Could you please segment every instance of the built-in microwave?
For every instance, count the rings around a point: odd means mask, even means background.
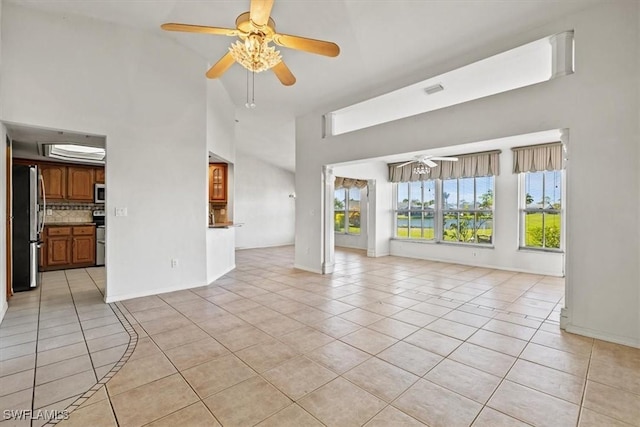
[[[97,203],[105,203],[106,199],[106,191],[105,184],[95,184],[94,198],[94,202]]]

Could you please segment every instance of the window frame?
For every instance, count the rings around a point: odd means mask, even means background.
[[[360,236],[362,233],[362,227],[361,225],[358,232],[350,232],[350,212],[360,212],[360,217],[362,213],[362,208],[361,204],[359,210],[352,210],[350,207],[350,190],[358,190],[360,197],[359,201],[362,202],[362,189],[355,187],[347,188],[343,187],[338,189],[334,189],[334,201],[336,198],[336,192],[340,191],[344,192],[344,208],[339,210],[335,210],[335,201],[334,204],[334,223],[335,225],[336,212],[342,212],[344,216],[344,231],[339,231],[334,227],[334,233],[341,235],[347,235]],[[362,221],[362,216],[359,220]]]
[[[420,182],[422,209],[412,209],[411,204],[412,197],[411,192],[411,182],[396,182],[394,186],[394,199],[393,203],[394,219],[394,239],[404,241],[472,246],[477,246],[487,248],[493,248],[495,237],[495,176],[491,175],[492,180],[490,189],[493,195],[493,202],[490,210],[475,208],[477,201],[477,178],[487,178],[485,177],[468,177],[473,179],[474,191],[473,209],[467,210],[459,209],[458,205],[459,201],[459,195],[460,178],[453,178],[450,180],[456,180],[457,196],[456,205],[456,209],[444,209],[443,187],[444,180],[439,178],[416,181],[412,182]],[[491,213],[491,220],[494,225],[492,229],[491,239],[487,243],[477,241],[477,229],[473,241],[462,241],[444,240],[444,231],[445,214],[449,212],[454,212],[473,213],[476,219],[478,213]],[[411,238],[411,212],[421,213],[421,238]],[[424,209],[424,199],[425,183],[434,182],[434,203],[433,208]],[[424,238],[424,219],[427,212],[433,216],[433,238]],[[408,202],[407,209],[399,209],[399,202],[398,198],[400,185],[407,185]],[[407,237],[399,236],[398,217],[400,213],[405,213],[409,221],[407,227]]]
[[[565,241],[565,230],[566,226],[564,205],[565,206],[566,183],[564,170],[524,172],[519,173],[519,236],[518,249],[526,251],[535,251],[555,253],[564,253]],[[554,172],[559,173],[561,197],[560,198],[561,209],[535,208],[526,208],[526,196],[527,192],[526,179],[527,174],[542,174],[542,200],[544,200],[546,188],[545,182],[546,178],[545,172]],[[530,246],[526,246],[526,220],[525,218],[527,213],[543,213],[542,226],[544,231],[544,222],[545,214],[554,214],[559,215],[560,221],[560,237],[559,248],[545,247],[546,233],[542,233],[543,243],[543,247]]]
[[[443,243],[451,244],[476,245],[483,247],[493,247],[493,243],[495,236],[495,226],[492,226],[491,238],[486,242],[479,242],[477,237],[478,228],[473,231],[473,240],[468,241],[454,240],[444,240],[445,228],[445,215],[450,214],[456,214],[458,226],[457,228],[459,237],[460,223],[460,214],[473,214],[474,224],[477,222],[478,215],[484,213],[490,213],[492,225],[495,221],[495,176],[489,176],[492,180],[490,189],[493,199],[490,209],[478,209],[479,197],[477,187],[477,179],[482,178],[487,178],[487,176],[483,176],[459,178],[441,179],[441,194],[444,194],[444,181],[456,181],[456,209],[445,208],[443,199],[443,203],[440,207],[441,211],[439,216],[441,233],[440,238]],[[460,179],[473,179],[473,209],[460,209]]]

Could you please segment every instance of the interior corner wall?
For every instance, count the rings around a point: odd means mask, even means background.
[[[290,245],[294,243],[295,206],[297,201],[289,196],[295,192],[294,174],[288,170],[275,166],[247,153],[239,151],[236,153],[235,178],[236,197],[234,222],[242,225],[236,229],[236,245],[238,249]]]
[[[159,33],[154,34],[78,16],[46,13],[5,2],[2,15],[2,120],[29,125],[105,135],[107,153],[106,248],[107,302],[198,286],[206,284],[205,231],[207,222],[206,151],[206,111],[205,60]],[[114,213],[116,207],[128,208],[128,216],[116,217]],[[172,268],[171,259],[179,260],[177,268]]]
[[[322,110],[296,119],[296,193],[300,196],[296,217],[295,266],[312,271],[319,271],[322,263],[322,194],[321,171],[322,165],[339,163],[531,133],[544,130],[568,128],[570,133],[569,161],[566,172],[567,190],[566,216],[567,220],[566,287],[567,331],[640,347],[640,290],[639,251],[640,165],[638,118],[639,114],[638,7],[637,2],[607,2],[583,10],[525,33],[515,34],[495,45],[475,48],[464,60],[470,63],[542,37],[572,29],[575,33],[575,73],[565,77],[362,130],[322,139]],[[620,226],[623,232],[586,232],[603,223]],[[595,197],[599,206],[606,206],[606,212],[593,207]],[[616,185],[604,177],[615,177]],[[342,106],[328,106],[328,112]]]

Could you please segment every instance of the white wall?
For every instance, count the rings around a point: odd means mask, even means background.
[[[106,135],[108,163],[106,171],[107,193],[107,300],[111,301],[206,284],[206,254],[207,194],[206,84],[203,75],[206,65],[205,61],[159,34],[151,34],[86,18],[52,15],[5,3],[2,19],[2,120],[52,128]],[[114,217],[115,207],[127,207],[128,217]],[[171,258],[179,259],[178,268],[171,268]]]
[[[518,175],[512,173],[513,167],[513,155],[511,149],[503,149],[499,157],[500,167],[500,174],[495,177],[495,194],[493,247],[458,245],[440,243],[436,244],[402,240],[391,240],[391,255],[434,260],[533,273],[558,276],[564,276],[563,254],[530,250],[519,250],[519,228]],[[549,140],[538,142],[555,142]]]
[[[322,165],[485,140],[551,129],[569,128],[570,132],[569,162],[567,168],[567,245],[566,268],[568,330],[640,347],[640,291],[638,222],[639,200],[639,169],[638,88],[640,74],[638,58],[638,4],[634,2],[614,2],[591,8],[523,34],[513,34],[511,38],[472,52],[465,57],[457,57],[425,71],[423,75],[435,75],[448,70],[444,66],[460,66],[550,34],[574,29],[576,73],[547,82],[363,130],[323,140],[321,111],[296,119],[296,192],[298,196],[298,208],[296,212],[296,266],[317,272],[322,266],[322,186],[320,181]],[[603,213],[608,225],[623,224],[624,232],[589,233],[595,224],[602,224]],[[593,208],[595,196],[598,206],[606,206],[606,212]],[[616,186],[603,176],[615,177]]]
[[[242,224],[236,231],[236,248],[253,248],[286,245],[294,244],[295,218],[295,200],[289,197],[295,191],[294,174],[284,169],[277,167],[251,155],[238,150],[236,154],[235,177],[236,200],[234,222]]]
[[[7,221],[6,214],[6,182],[5,178],[8,165],[6,163],[6,129],[4,125],[0,123],[0,212],[0,322],[1,322],[8,308],[6,287],[7,289],[6,276],[7,263],[6,260],[6,241],[7,243],[6,228]],[[0,1],[0,11],[2,6]]]
[[[6,214],[6,184],[5,180],[7,164],[6,163],[6,129],[4,125],[0,123],[0,177],[2,177],[0,187],[0,279],[0,322],[1,322],[8,308],[6,290],[6,255],[6,225],[7,221]],[[2,16],[3,2],[0,0],[0,99],[2,99],[1,85],[2,79]],[[2,106],[0,101],[0,118],[2,115]]]

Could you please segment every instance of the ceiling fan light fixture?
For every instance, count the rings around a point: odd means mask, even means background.
[[[230,46],[229,50],[234,60],[251,72],[258,73],[270,69],[282,61],[280,54],[273,46],[269,46],[265,39],[262,35],[256,33],[252,33],[243,41],[237,41]]]
[[[414,165],[413,172],[415,174],[422,175],[427,174],[430,172],[430,168],[424,164],[419,164],[415,166]]]

